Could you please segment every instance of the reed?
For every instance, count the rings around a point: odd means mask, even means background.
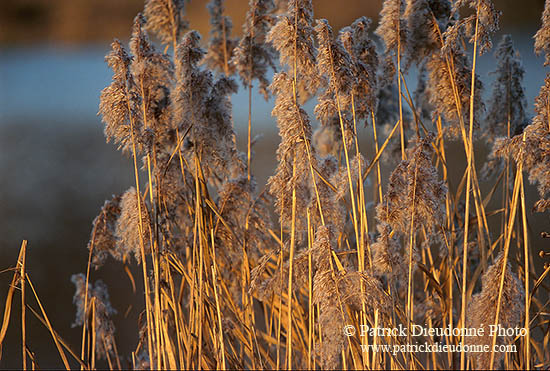
[[[24,241],[7,297],[0,335],[1,346],[13,316],[11,305],[17,292],[21,293],[23,369],[39,367],[28,345],[34,340],[27,335],[26,318],[32,313],[46,326],[66,369],[246,369],[413,369],[550,368],[548,317],[550,264],[540,268],[548,253],[532,254],[533,241],[524,172],[537,184],[540,198],[533,208],[545,213],[550,205],[550,76],[534,102],[536,115],[529,119],[522,82],[524,72],[510,36],[505,35],[495,51],[497,69],[490,102],[483,102],[481,77],[476,73],[477,56],[490,50],[500,14],[490,0],[385,0],[377,30],[385,48],[370,36],[371,21],[363,16],[335,34],[327,20],[315,20],[312,0],[251,0],[240,40],[232,36],[232,21],[224,12],[224,0],[209,2],[212,30],[205,44],[185,19],[183,0],[146,0],[144,12],[136,17],[128,49],[116,39],[105,61],[113,71],[113,82],[102,91],[99,110],[106,138],[132,159],[136,184],[106,202],[92,224],[87,271],[71,277],[75,285],[76,327],[82,327],[81,344],[67,344],[53,328],[26,269],[27,245]],[[128,264],[140,266],[144,308],[136,330],[140,340],[131,354],[119,354],[116,343],[125,340],[117,334],[107,288],[93,268],[122,262],[135,288]],[[258,185],[252,172],[253,86],[256,82],[263,98],[275,97],[273,112],[280,134],[276,168],[266,185]],[[239,88],[236,78],[249,93],[247,153],[237,150],[231,97]],[[549,59],[550,5],[547,1],[534,49]],[[462,143],[466,160],[459,168],[451,168],[450,141]],[[419,328],[480,329],[485,333],[470,337],[464,332],[414,334]],[[362,154],[358,130],[372,131],[374,155]],[[483,162],[482,178],[478,174],[474,149],[489,146],[492,152]],[[409,94],[410,69],[420,70],[416,92]],[[525,329],[520,335],[491,333],[498,327]],[[316,102],[313,118],[303,106],[309,100]],[[414,343],[432,347],[432,351],[410,350]],[[449,174],[462,174],[460,184],[452,184]],[[444,345],[453,351],[438,351]]]

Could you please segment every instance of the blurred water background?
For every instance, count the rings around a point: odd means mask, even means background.
[[[21,239],[28,239],[28,271],[54,327],[79,353],[80,329],[71,328],[74,317],[72,274],[85,271],[88,253],[86,247],[93,219],[106,199],[133,184],[131,161],[105,142],[100,118],[96,116],[100,91],[110,83],[111,74],[103,60],[112,38],[128,39],[133,18],[143,5],[141,0],[1,0],[0,5],[0,254],[1,270],[15,264]],[[527,100],[532,113],[532,102],[544,80],[543,59],[534,57],[532,37],[540,25],[543,0],[494,0],[496,7],[503,11],[500,33],[510,33],[523,59]],[[108,283],[113,305],[119,311],[116,317],[119,352],[128,355],[135,347],[137,339],[136,326],[142,299],[140,292],[132,293],[130,281],[119,278],[125,276],[122,264],[112,263],[105,266],[98,275]],[[269,115],[273,104],[255,95],[253,102],[254,134],[262,134],[253,164],[261,187],[274,167],[278,138],[274,119]],[[315,17],[328,19],[336,31],[363,14],[376,19],[382,1],[348,0],[337,4],[329,0],[315,0]],[[38,363],[43,369],[62,366],[49,333],[34,319],[29,317],[28,340],[30,350],[36,354]],[[11,323],[4,347],[0,368],[21,367],[20,332],[16,323]],[[239,144],[243,149],[248,115],[248,94],[242,89],[232,99]],[[206,1],[192,1],[187,11],[191,27],[199,30],[206,42],[208,37],[208,15],[205,9]],[[244,0],[229,0],[226,11],[234,20],[234,34],[239,35],[246,8]],[[487,73],[495,68],[494,56],[490,52],[479,59],[478,72],[484,81],[488,96],[493,78]],[[1,272],[0,277],[0,301],[2,309],[12,272]],[[546,216],[538,214],[532,226],[535,239],[547,222]],[[407,78],[409,89],[414,90],[416,78],[414,71]],[[463,156],[458,145],[456,161],[462,161]],[[532,205],[537,196],[531,191],[528,202]],[[13,316],[17,319],[19,308],[15,302]],[[367,156],[373,152],[365,143]],[[311,113],[312,103],[306,106]]]

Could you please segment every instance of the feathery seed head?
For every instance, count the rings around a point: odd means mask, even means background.
[[[188,23],[183,19],[184,15],[184,10],[185,0],[146,0],[144,9],[144,13],[146,20],[145,25],[146,29],[154,33],[159,38],[162,43],[167,45],[174,44],[179,40],[184,31],[188,28]]]
[[[376,76],[379,62],[375,44],[369,37],[368,30],[371,23],[370,19],[364,17],[360,17],[351,24],[353,25],[343,28],[339,33],[339,39],[343,46],[349,54],[352,60],[351,66],[354,77],[354,81],[350,91],[354,98],[355,112],[357,119],[364,119],[368,117],[372,111],[376,111],[377,103],[377,92],[378,88],[377,75]]]
[[[243,27],[243,35],[234,51],[234,56],[231,62],[235,67],[245,87],[251,86],[252,80],[257,79],[259,82],[259,90],[267,101],[269,94],[268,87],[269,82],[266,76],[269,66],[275,71],[276,69],[275,65],[276,53],[272,46],[267,44],[266,40],[269,29],[273,26],[275,19],[273,14],[275,7],[273,0],[250,0],[249,7]]]
[[[426,226],[430,231],[443,224],[445,217],[444,200],[445,202],[446,188],[443,182],[438,180],[437,171],[432,163],[433,150],[430,143],[434,138],[433,133],[425,138],[418,141],[416,145],[409,150],[408,160],[402,161],[391,174],[389,186],[383,203],[377,206],[377,218],[391,226],[395,230],[405,234],[409,234],[411,220],[414,220],[414,231],[421,226]]]
[[[76,319],[72,326],[87,326],[89,331],[92,331],[91,327],[93,322],[96,338],[95,342],[96,355],[101,359],[105,359],[111,357],[115,354],[115,338],[114,340],[115,327],[110,317],[118,312],[111,306],[107,286],[99,279],[93,287],[89,282],[86,289],[86,276],[82,273],[71,275],[71,282],[77,287],[73,298],[73,302],[77,308]],[[92,314],[95,314],[92,320]]]
[[[92,223],[92,230],[90,239],[88,245],[88,249],[92,250],[92,263],[96,269],[103,265],[109,253],[117,260],[122,260],[122,256],[116,247],[117,243],[115,233],[116,227],[116,223],[121,211],[120,206],[121,196],[114,196],[111,200],[105,201],[104,205],[101,210]]]
[[[523,169],[529,172],[529,179],[531,183],[538,183],[538,188],[539,196],[543,199],[547,197],[550,192],[550,133],[548,125],[550,114],[547,107],[550,105],[550,73],[545,77],[545,85],[541,87],[539,94],[535,100],[535,111],[536,115],[532,120],[531,124],[524,127],[520,125],[519,130],[524,129],[510,139],[506,138],[502,138],[495,141],[491,155],[493,158],[511,156],[517,164],[523,164]]]
[[[124,48],[117,39],[111,44],[112,50],[105,58],[109,66],[114,71],[113,80],[110,85],[102,90],[100,97],[99,113],[105,125],[104,131],[107,141],[114,141],[123,152],[130,152],[135,144],[137,151],[141,151],[145,143],[143,139],[143,128],[140,120],[141,114],[139,108],[140,100],[135,82],[130,69],[133,59],[126,52]]]
[[[239,40],[231,37],[231,33],[233,25],[230,17],[223,15],[224,9],[224,0],[211,0],[207,6],[210,16],[210,23],[212,27],[210,31],[210,38],[206,55],[202,62],[212,70],[225,74],[228,76],[233,74],[235,70],[233,65],[229,63],[234,53],[235,48]]]
[[[311,126],[306,112],[295,103],[292,97],[292,81],[286,73],[282,72],[275,75],[271,87],[272,92],[276,95],[276,100],[272,115],[276,116],[281,140],[277,152],[278,165],[275,174],[267,180],[270,193],[276,198],[275,205],[282,225],[289,226],[291,221],[293,189],[296,193],[297,229],[303,230],[305,217],[303,217],[311,195],[310,190],[310,167],[307,145],[311,151]],[[312,152],[311,161],[315,161],[315,157]]]
[[[303,103],[313,96],[317,91],[320,81],[317,71],[315,57],[315,49],[313,37],[314,33],[313,26],[313,10],[311,0],[289,0],[288,5],[288,11],[286,15],[279,16],[278,20],[267,35],[267,39],[279,53],[280,62],[286,65],[293,75],[296,67],[296,90],[299,101]]]
[[[146,256],[150,251],[150,233],[151,227],[149,213],[143,200],[134,187],[130,187],[123,195],[121,199],[120,206],[121,212],[116,224],[115,233],[117,237],[117,249],[125,260],[132,252],[138,263],[141,262],[141,248],[143,244]]]
[[[448,28],[443,35],[445,45],[443,48],[444,52],[460,50],[459,41],[464,36],[469,37],[472,44],[477,40],[480,55],[492,48],[491,34],[494,34],[499,28],[499,19],[501,12],[496,10],[491,0],[458,0],[453,3],[453,12],[456,17],[460,8],[467,6],[474,10],[474,14],[463,19],[458,19],[455,24]]]
[[[312,143],[313,141],[313,146],[320,157],[322,158],[330,155],[337,159],[339,154],[342,147],[341,132],[340,128],[336,125],[321,125],[313,132]]]
[[[401,253],[401,247],[399,241],[396,237],[390,237],[391,227],[387,224],[383,222],[380,222],[377,227],[379,234],[375,243],[371,245],[373,269],[374,273],[380,276],[385,275],[399,283],[403,283],[406,276],[407,268],[407,264],[406,260]]]
[[[380,15],[380,22],[378,27],[375,32],[384,42],[385,46],[385,53],[388,55],[392,54],[396,56],[398,52],[402,56],[407,45],[408,35],[408,28],[404,18],[404,10],[405,0],[385,0]]]
[[[545,57],[545,66],[550,65],[550,0],[546,0],[544,9],[542,17],[542,24],[540,28],[537,32],[535,36],[535,41],[534,48],[537,55],[544,53]]]
[[[449,0],[407,0],[403,17],[405,18],[407,27],[409,31],[408,48],[407,53],[410,61],[419,63],[425,58],[434,53],[438,52],[441,45],[439,33],[445,31],[450,21],[451,11],[451,4]]]
[[[485,328],[483,336],[466,337],[468,343],[476,345],[488,345],[492,344],[493,339],[490,335],[489,326],[495,324],[499,293],[502,274],[504,274],[504,279],[498,324],[505,328],[513,328],[521,324],[522,314],[524,313],[525,293],[521,281],[512,273],[509,261],[504,268],[504,255],[501,251],[494,262],[481,277],[482,287],[481,291],[473,296],[467,310],[468,328]],[[470,357],[474,360],[476,369],[488,369],[490,365],[491,352],[479,352],[470,354]],[[495,352],[495,366],[498,367],[503,358],[505,353],[499,352]],[[504,340],[501,336],[497,336],[497,344],[502,344]]]
[[[486,118],[489,130],[489,138],[504,136],[510,137],[516,133],[517,128],[521,127],[527,119],[526,114],[526,101],[523,86],[523,82],[524,70],[519,55],[515,50],[510,35],[504,35],[495,52],[495,56],[497,59],[497,69],[493,72],[496,76],[496,81],[493,85],[493,90]]]
[[[466,54],[456,49],[448,58],[437,53],[432,55],[427,61],[426,66],[429,75],[426,91],[430,103],[434,108],[433,114],[435,119],[436,115],[441,115],[449,125],[447,132],[451,137],[459,137],[461,120],[464,125],[467,132],[469,128],[470,103],[471,89],[472,73]],[[479,119],[484,109],[484,105],[481,98],[481,95],[483,87],[478,75],[475,75],[474,108],[474,128],[479,127]],[[455,89],[459,94],[455,95]]]

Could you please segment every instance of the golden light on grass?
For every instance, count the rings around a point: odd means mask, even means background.
[[[224,13],[224,1],[214,0],[209,4],[213,31],[207,43],[185,21],[183,0],[146,0],[144,13],[136,17],[128,49],[115,39],[106,60],[113,72],[113,82],[101,92],[100,111],[106,138],[131,157],[136,185],[107,201],[92,224],[87,273],[74,275],[77,326],[82,326],[81,344],[68,344],[53,328],[26,269],[27,242],[23,242],[6,299],[0,337],[1,346],[14,315],[11,310],[15,295],[21,293],[22,368],[39,367],[28,347],[34,340],[27,335],[26,319],[31,312],[49,331],[65,368],[154,369],[406,369],[549,368],[550,360],[548,321],[548,269],[536,271],[546,254],[533,255],[523,171],[537,184],[541,200],[534,207],[544,212],[550,204],[550,77],[535,102],[535,115],[527,126],[522,67],[509,35],[497,47],[497,68],[491,101],[483,103],[482,80],[476,73],[477,56],[489,50],[499,15],[489,0],[385,0],[377,32],[386,46],[380,53],[371,36],[369,19],[361,17],[335,34],[326,20],[315,20],[312,0],[251,0],[241,40],[231,39],[231,20]],[[144,301],[136,331],[140,340],[131,354],[118,354],[112,304],[106,288],[92,267],[122,262],[135,290],[135,282],[127,264],[141,265]],[[277,153],[277,168],[265,187],[259,188],[251,171],[254,83],[265,98],[275,97],[273,112],[281,139]],[[246,154],[237,149],[231,97],[238,89],[237,77],[249,94]],[[537,52],[548,54],[549,1],[536,42]],[[458,168],[450,167],[449,141],[462,141],[466,161]],[[493,149],[479,178],[474,153],[483,138]],[[374,154],[370,158],[360,150],[358,130],[372,130]],[[524,328],[521,337],[489,333],[491,327]],[[416,92],[411,96],[408,85],[412,66],[422,71]],[[409,350],[415,343],[431,347],[453,347],[454,351]],[[419,326],[428,329],[450,329],[449,333],[412,334]],[[467,327],[486,330],[483,336],[451,331]],[[302,105],[313,100],[316,122]],[[489,346],[491,350],[477,353],[475,346]],[[394,169],[384,180],[383,167]],[[460,16],[467,5],[474,14]],[[388,331],[367,333],[367,327]],[[453,184],[450,174],[462,180]]]

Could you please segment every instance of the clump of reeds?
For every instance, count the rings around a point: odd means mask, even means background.
[[[404,160],[395,168],[390,177],[390,182],[384,201],[377,206],[377,218],[382,222],[390,226],[394,231],[407,234],[412,230],[416,231],[422,226],[429,229],[436,229],[444,223],[445,210],[444,201],[447,190],[443,182],[439,181],[437,171],[432,164],[433,149],[430,145],[434,135],[429,135],[418,143],[409,151],[408,160]]]
[[[96,354],[98,358],[109,359],[110,364],[113,357],[118,357],[116,347],[114,335],[115,331],[115,326],[110,317],[118,312],[110,304],[107,287],[100,279],[93,286],[87,282],[85,274],[76,274],[71,277],[71,280],[76,287],[76,291],[73,300],[74,303],[77,308],[76,319],[72,327],[83,326],[88,328],[89,333],[93,335],[92,349],[92,353]]]
[[[506,341],[513,342],[513,338],[500,335],[491,336],[491,329],[498,324],[504,328],[513,328],[521,326],[521,321],[525,308],[525,292],[519,279],[512,273],[510,265],[505,259],[505,254],[500,253],[492,264],[481,277],[482,290],[473,296],[468,308],[468,327],[479,329],[484,329],[484,335],[468,338],[470,345],[492,345],[494,337],[497,345]],[[504,352],[497,352],[491,365],[491,352],[472,352],[471,356],[475,361],[475,369],[488,369],[494,365],[498,366],[505,356]]]
[[[131,157],[136,184],[105,203],[92,225],[87,273],[74,275],[77,326],[83,326],[79,353],[53,329],[25,267],[26,242],[22,247],[8,295],[0,339],[1,346],[11,317],[10,311],[16,288],[21,289],[23,367],[39,365],[26,345],[26,307],[49,329],[65,368],[201,369],[394,369],[549,368],[547,319],[550,267],[538,264],[548,253],[534,254],[523,171],[538,185],[541,200],[534,205],[539,212],[550,208],[550,77],[535,101],[535,116],[530,120],[522,86],[523,68],[509,36],[505,36],[495,51],[497,69],[490,102],[482,102],[482,79],[476,72],[477,55],[492,48],[491,36],[498,28],[498,11],[490,0],[385,0],[376,32],[385,46],[381,50],[370,34],[371,21],[363,16],[336,33],[327,20],[316,20],[312,0],[250,0],[241,38],[235,38],[222,0],[209,1],[212,30],[207,42],[185,21],[183,0],[147,0],[143,14],[136,16],[128,49],[115,39],[105,60],[113,72],[112,83],[101,92],[99,110],[106,138]],[[114,314],[105,285],[96,279],[104,264],[118,264],[119,260],[144,300],[135,334],[140,337],[132,354],[119,354],[116,347]],[[253,83],[264,98],[274,95],[273,115],[280,135],[276,168],[266,185],[258,184],[252,171]],[[525,327],[526,335],[514,338],[446,336],[403,337],[392,334],[360,334],[361,327],[383,328],[450,328]],[[393,350],[414,341],[430,344],[514,345],[515,353],[418,353]],[[247,153],[238,151],[231,96],[239,90],[236,77],[249,92]],[[536,34],[535,49],[548,57],[549,5],[547,1],[541,30]],[[484,160],[488,176],[480,180],[475,157],[482,136],[492,148],[491,156]],[[462,142],[467,162],[458,165],[447,138]],[[387,179],[381,159],[396,153],[397,163]],[[419,84],[413,95],[409,89],[410,68],[419,68]],[[368,130],[372,152],[365,152],[360,130]],[[142,281],[135,283],[129,265],[138,264]],[[40,312],[30,306],[26,288],[31,288]],[[354,336],[345,336],[344,325],[359,330]],[[313,117],[302,105],[314,99]],[[388,345],[390,350],[368,349],[367,345]]]

